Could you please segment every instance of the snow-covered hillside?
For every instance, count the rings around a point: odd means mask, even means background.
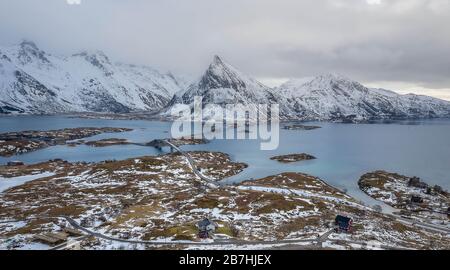
[[[0,47],[0,113],[16,112],[35,113],[80,112],[86,111],[101,112],[127,112],[137,110],[157,110],[167,105],[175,93],[186,88],[187,83],[171,74],[164,74],[148,67],[113,63],[103,52],[82,52],[66,57],[53,55],[39,49],[33,42],[24,41],[18,45],[10,47]]]
[[[368,88],[357,82],[342,76],[329,74],[316,77],[306,81],[289,81],[274,90],[285,97],[294,114],[299,118],[306,119],[335,120],[333,119],[359,119],[363,120],[374,119],[417,118],[423,118],[446,117],[450,115],[450,102],[426,96],[422,96],[411,94],[405,95],[401,95],[389,90]]]
[[[450,116],[450,102],[430,97],[410,94],[402,95],[388,90],[368,88],[359,83],[338,75],[324,75],[313,78],[289,81],[277,88],[270,88],[240,71],[216,56],[199,80],[189,85],[186,81],[169,73],[161,73],[149,67],[114,63],[102,52],[83,52],[68,56],[56,56],[40,50],[33,42],[25,41],[16,46],[0,48],[0,113],[49,113],[72,112],[126,112],[143,110],[156,111],[161,110],[161,116],[166,117],[170,115],[170,109],[177,104],[188,104],[192,106],[195,96],[201,96],[204,108],[223,107],[227,104],[241,104],[252,110],[255,104],[279,104],[281,119],[310,120],[358,120],[408,118],[429,118]]]
[[[165,116],[170,116],[170,109],[178,104],[189,104],[192,108],[195,96],[201,96],[204,109],[204,114],[209,114],[208,110],[212,110],[217,106],[224,108],[226,104],[240,104],[251,110],[256,110],[256,104],[280,104],[280,111],[283,115],[285,110],[284,102],[279,102],[283,99],[270,88],[241,72],[229,64],[225,62],[218,56],[214,56],[213,60],[200,79],[193,83],[183,92],[177,93],[172,100],[167,108],[162,114]]]
[[[203,101],[203,107],[224,106],[224,104],[242,104],[249,108],[254,104],[279,104],[280,112],[280,118],[286,120],[339,120],[352,121],[378,119],[411,118],[423,118],[446,117],[450,116],[450,102],[445,101],[430,97],[409,94],[401,95],[389,90],[379,89],[372,89],[365,87],[359,83],[337,75],[326,75],[315,77],[288,81],[279,87],[272,89],[239,71],[216,56],[213,61],[200,79],[189,86],[187,90],[176,95],[162,114],[168,116],[171,107],[181,104],[188,104],[192,106],[194,96],[201,96]]]
[[[268,103],[268,101],[275,100],[270,88],[262,84],[254,79],[247,76],[225,62],[216,55],[208,68],[199,81],[192,84],[181,97],[184,103],[192,103],[194,96],[203,96],[203,103],[227,104],[240,103],[244,104],[251,103]]]

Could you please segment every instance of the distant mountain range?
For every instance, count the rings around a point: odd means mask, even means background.
[[[358,120],[384,119],[427,118],[447,117],[450,116],[450,102],[427,96],[411,94],[401,95],[389,90],[374,88],[368,88],[357,82],[341,76],[329,74],[316,77],[306,81],[301,81],[291,80],[274,90],[285,98],[287,103],[292,110],[291,115],[295,118],[305,119],[334,120],[343,119],[350,120],[354,119]]]
[[[83,52],[68,56],[55,56],[40,50],[33,42],[25,41],[17,46],[0,49],[0,113],[50,113],[73,112],[105,112],[120,113],[136,111],[160,111],[162,116],[168,116],[170,109],[178,103],[193,105],[194,96],[202,96],[204,106],[224,106],[231,103],[237,103],[249,106],[253,104],[279,104],[281,118],[295,120],[350,120],[433,118],[450,116],[450,102],[431,97],[411,94],[401,95],[389,90],[368,88],[359,83],[338,75],[323,75],[306,80],[291,80],[276,88],[271,88],[244,74],[216,55],[202,77],[189,85],[185,80],[170,73],[162,73],[149,67],[114,63],[102,52]]]
[[[291,80],[276,88],[270,88],[239,71],[216,56],[213,61],[200,79],[189,86],[186,90],[175,95],[168,107],[174,106],[179,103],[192,105],[194,96],[202,96],[204,106],[211,104],[222,107],[228,103],[239,103],[247,106],[251,104],[279,104],[281,119],[304,120],[349,120],[347,121],[378,119],[431,118],[450,116],[450,102],[430,97],[410,94],[406,95],[401,95],[391,91],[382,89],[367,88],[359,83],[338,75],[324,75],[305,80]],[[167,108],[164,114],[168,114],[169,110]]]
[[[16,46],[4,48],[0,47],[0,113],[50,113],[73,112],[107,112],[120,113],[141,110],[158,110],[166,106],[176,92],[186,88],[188,84],[183,80],[169,73],[161,73],[154,69],[148,67],[114,63],[102,52],[82,52],[68,56],[56,56],[40,50],[33,42],[25,41]]]

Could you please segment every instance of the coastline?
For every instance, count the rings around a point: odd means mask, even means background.
[[[296,198],[299,196],[304,198],[303,199],[307,199],[309,198],[303,196],[311,196],[309,195],[305,195],[309,193],[304,191],[290,191],[291,188],[284,188],[282,187],[281,189],[275,185],[271,187],[263,187],[259,186],[255,187],[250,186],[250,187],[246,186],[244,181],[236,186],[240,191],[238,192],[251,192],[249,193],[257,192],[261,192],[265,193],[270,194],[271,197],[272,195],[276,196],[271,199],[264,199],[266,203],[270,204],[272,199],[276,201],[278,200],[282,200],[282,201],[287,200],[288,203],[290,201],[289,197],[292,196]],[[77,179],[77,181],[85,181],[89,179],[88,175],[84,175],[80,174],[86,171],[86,168],[90,168],[92,166],[97,166],[103,162],[92,162],[88,163],[83,163],[85,164],[79,163],[77,171],[70,177],[75,177],[70,179]],[[405,225],[406,221],[392,221],[398,218],[394,216],[384,215],[386,213],[377,213],[381,215],[380,218],[383,217],[382,219],[386,218],[391,221],[382,221],[385,222],[389,222],[386,224],[392,224],[392,226],[396,222],[399,222],[403,224],[402,226],[408,226],[409,230],[413,230],[414,225],[408,224]],[[336,191],[337,192],[345,195],[344,192],[336,188],[330,183],[322,178],[314,177],[316,182],[320,185],[324,187],[327,187]],[[374,213],[374,216],[376,211],[373,210],[364,205],[363,204],[352,197],[351,200],[362,209],[365,209],[371,213]],[[53,181],[51,176],[49,176],[48,179],[37,179],[34,181],[28,182],[23,184],[22,186],[28,187],[30,185],[34,185],[34,182],[44,183],[41,181]],[[134,175],[138,177],[140,177],[144,175],[153,175],[157,176],[159,174],[150,173],[146,171],[138,171],[130,173],[130,175]],[[217,198],[226,197],[231,197],[235,196],[235,193],[229,193],[228,190],[226,194],[221,194],[220,191],[220,187],[217,192],[219,193],[213,193]],[[221,181],[221,182],[225,181],[230,177],[239,177],[240,173],[243,172],[243,169],[238,170],[240,171],[233,172],[228,175],[225,174],[224,177],[228,177]],[[218,161],[218,159],[214,159],[209,162],[213,162],[210,165],[206,166],[206,170],[203,170],[202,174],[203,173],[209,174],[208,172],[209,168],[215,168],[212,164]],[[291,170],[286,170],[288,171],[281,172],[278,174],[271,175],[273,176],[268,175],[263,178],[272,177],[277,177],[281,175],[288,174],[288,175],[291,173],[286,173]],[[116,164],[115,161],[118,165],[119,164],[126,161],[122,160],[116,161],[112,160],[107,162],[109,165],[107,166],[111,166],[111,164]],[[233,156],[227,156],[231,163],[232,162],[236,162],[240,161],[240,159]],[[208,206],[211,202],[211,198],[207,197],[207,200],[200,202],[204,205]],[[293,209],[289,209],[287,210],[281,210],[283,211],[287,211],[292,214],[288,214],[290,215],[294,215],[287,220],[291,220],[296,217],[295,216],[294,212],[290,212],[288,211],[293,211]],[[368,223],[367,223],[365,217],[360,222],[366,226],[372,226]],[[192,237],[192,220],[189,226],[187,226],[191,229],[185,228],[182,230],[187,229],[191,232],[190,236]],[[105,139],[99,138],[101,140],[88,140],[93,142],[105,140],[108,141],[108,137],[105,137]],[[102,183],[104,182],[94,183],[97,185],[104,186],[102,185],[107,185],[108,182]],[[202,213],[207,213],[214,214],[216,210],[210,210],[212,209]],[[314,230],[322,232],[320,233],[324,233],[327,231],[323,228],[319,228],[321,229],[319,231],[317,228]],[[164,151],[160,153],[163,154],[163,155],[159,155],[152,157],[155,158],[160,158],[164,156]],[[258,179],[254,180],[256,179],[250,180],[254,183],[259,183],[257,182],[261,180],[259,177]],[[113,247],[108,244],[103,243],[104,247],[109,248]],[[183,149],[190,149],[196,145],[188,145],[187,147]],[[119,174],[120,175],[126,171],[127,170],[118,170]],[[111,145],[105,145],[105,146],[101,148],[105,148],[114,147]],[[116,185],[117,185],[117,181],[113,181],[109,184]],[[197,215],[194,215],[196,219],[200,219],[202,217],[200,216],[196,214]],[[309,136],[314,136],[314,132],[313,130],[310,134],[308,131]],[[227,188],[234,188],[231,186],[226,186],[221,188],[229,189]],[[207,151],[200,155],[202,155],[206,155],[211,152]],[[195,159],[199,159],[199,157],[194,154],[193,157]],[[141,159],[138,157],[136,158],[132,158],[129,160],[134,160]],[[327,220],[331,220],[332,218],[331,216],[327,216]],[[119,145],[116,146],[121,146],[122,141],[118,141]],[[23,189],[19,186],[16,187],[12,189],[14,189],[18,188]],[[244,239],[247,243],[248,244],[249,239]],[[301,166],[297,171],[302,171]],[[356,216],[357,220],[358,220],[362,217],[360,217]],[[167,232],[162,231],[164,232],[160,232],[165,235]],[[263,241],[261,240],[255,239],[254,241]],[[304,134],[301,132],[297,133],[294,134]],[[81,224],[81,220],[76,221]],[[392,214],[392,213],[388,211],[387,214]],[[332,234],[333,238],[337,236]],[[349,248],[349,246],[343,245],[347,248]],[[303,163],[300,160],[299,164]],[[243,215],[243,212],[238,214]],[[321,156],[319,156],[319,161],[321,158]],[[283,196],[283,199],[280,197],[278,196]],[[72,166],[70,164],[66,166]],[[61,175],[57,176],[61,178]],[[285,204],[289,206],[289,203]],[[333,213],[337,215],[337,212]],[[242,241],[242,239],[239,239],[239,241]],[[291,240],[289,239],[285,239],[289,241]],[[311,232],[314,231],[312,228]],[[303,240],[308,240],[304,238]],[[394,225],[397,226],[401,226],[399,225]],[[32,165],[30,164],[30,166],[34,166]],[[245,188],[241,188],[244,186]],[[246,189],[250,188],[250,190]],[[4,196],[3,194],[0,196]],[[279,214],[277,211],[277,215]],[[390,222],[394,222],[394,223],[390,223]],[[423,233],[427,233],[429,232],[425,232]],[[204,189],[204,186],[203,188],[200,189]],[[201,145],[198,146],[201,147]],[[301,200],[300,197],[299,200]],[[312,235],[309,236],[312,237]],[[200,149],[202,148],[197,148]],[[200,157],[202,160],[201,156]],[[271,161],[274,162],[276,161]],[[185,170],[187,169],[182,169]],[[270,195],[265,195],[268,196]],[[325,198],[327,197],[322,197]],[[215,200],[214,198],[213,201]],[[273,208],[276,209],[278,208]],[[299,222],[301,221],[296,221]],[[226,229],[227,230],[230,228]]]
[[[0,197],[0,207],[4,209],[1,221],[17,220],[22,222],[20,228],[3,231],[9,237],[17,232],[26,232],[22,240],[13,242],[16,247],[34,242],[32,235],[51,234],[69,226],[63,219],[68,216],[74,223],[102,237],[83,242],[84,248],[97,247],[111,249],[115,247],[115,237],[126,243],[141,243],[147,248],[164,243],[182,249],[196,246],[194,223],[203,217],[209,217],[219,224],[212,246],[223,248],[231,244],[238,248],[242,245],[256,246],[260,245],[282,246],[289,243],[316,249],[330,245],[346,249],[351,248],[353,242],[364,241],[370,231],[376,237],[389,233],[372,224],[380,222],[386,225],[415,231],[425,239],[436,237],[435,233],[422,232],[407,224],[400,225],[399,221],[360,204],[351,197],[332,187],[319,178],[302,173],[284,173],[250,181],[245,181],[235,186],[222,186],[218,188],[201,187],[184,159],[178,153],[152,157],[139,157],[124,161],[110,161],[98,163],[68,163],[61,161],[52,161],[48,164],[30,165],[36,171],[40,166],[47,171],[53,166],[54,174],[30,181],[5,191]],[[237,174],[242,170],[242,166],[220,153],[202,152],[188,153],[207,167],[215,164],[218,156],[223,156],[227,165],[215,170],[223,172],[219,178],[225,177],[228,173]],[[329,232],[323,240],[314,240],[316,233],[323,234],[332,229],[331,222],[335,215],[344,213],[355,219],[355,231],[350,235]],[[393,230],[398,234],[391,244],[391,248],[418,248],[417,244],[402,231]],[[39,204],[45,211],[28,207],[26,202],[18,208],[10,203],[32,194],[41,200]],[[110,206],[99,212],[92,210],[105,203]],[[30,215],[41,221],[37,224],[27,219]],[[270,237],[279,230],[283,233],[274,240]],[[0,224],[5,229],[10,227],[11,222],[4,222]],[[2,171],[17,170],[13,167],[0,167]],[[117,200],[118,207],[112,207],[111,200]],[[12,208],[16,214],[10,217]],[[158,223],[162,216],[165,222]],[[59,192],[48,192],[50,188]],[[131,198],[125,194],[135,194]],[[227,171],[235,167],[236,171]],[[209,176],[211,172],[203,170]],[[178,204],[182,208],[173,208]]]

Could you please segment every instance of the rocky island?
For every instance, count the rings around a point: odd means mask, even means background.
[[[93,136],[104,133],[114,133],[130,131],[133,129],[124,128],[106,127],[100,128],[86,127],[84,128],[68,128],[56,130],[42,131],[25,131],[4,133],[0,134],[0,156],[10,156],[29,152],[55,145],[64,145],[70,141]]]
[[[312,160],[317,158],[313,156],[308,154],[302,153],[298,154],[292,154],[275,156],[270,158],[272,160],[276,160],[283,163],[288,163],[301,161],[308,160]]]
[[[373,198],[389,205],[400,211],[402,216],[426,222],[443,225],[449,225],[450,217],[450,197],[449,193],[437,185],[429,185],[417,177],[409,177],[394,173],[383,171],[375,171],[362,176],[358,182],[360,189]]]
[[[298,124],[294,124],[290,125],[287,125],[283,126],[284,129],[289,130],[312,130],[322,128],[319,126],[314,126]]]
[[[132,143],[130,142],[126,139],[112,138],[106,138],[108,139],[103,139],[95,141],[91,141],[85,142],[86,145],[96,147],[104,147],[116,145],[124,145]]]

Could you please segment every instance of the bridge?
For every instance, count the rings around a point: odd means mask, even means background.
[[[163,147],[170,147],[170,153],[177,152],[184,156],[187,160],[194,174],[198,177],[204,182],[207,184],[205,185],[212,188],[216,188],[219,186],[218,181],[219,180],[215,179],[205,176],[198,168],[195,162],[189,154],[182,150],[176,145],[166,139],[156,139],[144,145],[154,147],[157,149],[162,150]]]
[[[144,145],[147,146],[153,147],[161,151],[163,147],[169,146],[170,148],[170,152],[173,153],[174,151],[174,147],[171,146],[174,145],[167,140],[163,139],[156,139],[149,142]]]

